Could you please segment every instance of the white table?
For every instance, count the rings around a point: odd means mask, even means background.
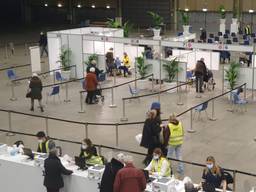
[[[43,175],[42,168],[34,165],[34,161],[26,161],[27,156],[18,155],[14,156],[0,155],[0,187],[1,191],[6,192],[45,192],[46,188],[43,186],[43,182],[44,178]],[[98,192],[98,185],[99,181],[88,179],[88,171],[79,171],[76,166],[65,166],[65,167],[74,171],[74,173],[70,176],[63,176],[64,180],[64,187],[61,192],[83,192],[87,191],[94,192]]]

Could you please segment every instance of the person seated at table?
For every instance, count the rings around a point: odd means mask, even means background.
[[[127,74],[131,73],[129,71],[129,70],[131,63],[128,55],[125,51],[123,55],[123,65],[119,68],[123,70],[124,76],[125,77],[127,77]]]
[[[150,172],[148,173],[155,176],[162,176],[167,177],[171,175],[171,168],[169,160],[164,157],[163,158],[162,150],[160,148],[156,148],[153,153],[153,158],[149,165],[144,169]]]
[[[36,136],[38,140],[38,145],[37,152],[42,153],[49,153],[49,145],[55,142],[53,142],[53,141],[49,139],[43,131],[39,131],[36,135]]]
[[[79,157],[86,157],[84,158],[88,157],[88,154],[92,154],[96,156],[97,156],[97,151],[96,147],[95,147],[90,139],[87,138],[83,140],[81,146],[80,154]]]
[[[239,88],[233,92],[232,90],[232,92],[234,95],[235,93],[237,98],[235,102],[238,104],[245,104],[249,102],[245,100],[240,97],[240,93],[243,93],[243,88],[241,87]]]
[[[219,188],[223,189],[223,192],[225,192],[227,188],[227,184],[223,169],[219,166],[217,165],[214,157],[212,156],[208,156],[206,160],[206,168],[204,169],[202,177],[203,181],[204,184],[202,184],[204,187],[205,183],[207,185],[211,185],[215,187],[215,188]]]
[[[122,63],[118,55],[117,55],[114,62],[115,67],[117,70],[117,75],[120,75],[121,73],[121,69]]]
[[[60,189],[64,187],[64,182],[62,177],[62,173],[64,175],[70,175],[74,172],[66,169],[62,164],[60,160],[57,155],[57,152],[55,144],[51,143],[50,145],[49,143],[49,156],[44,162],[44,168],[45,172],[44,177],[44,183],[43,183],[47,190],[47,192],[59,192]]]

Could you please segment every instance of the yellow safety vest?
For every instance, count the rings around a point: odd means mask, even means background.
[[[99,156],[90,156],[92,157],[86,160],[86,164],[94,165],[98,164],[96,165],[103,165],[103,162],[101,157]]]
[[[49,153],[49,141],[48,139],[45,143],[46,149],[46,153]],[[39,146],[40,151],[42,154],[43,147],[43,143],[40,143]]]
[[[167,144],[174,146],[180,145],[183,144],[183,138],[184,134],[183,127],[180,121],[178,125],[173,125],[175,124],[169,123],[168,125],[170,132],[169,143]]]
[[[168,163],[168,167],[164,175],[162,176],[167,177],[171,175],[171,170],[170,166],[171,168],[170,162],[169,160],[163,157],[161,157],[159,161],[158,159],[158,161],[153,159],[152,162],[152,170],[150,171],[160,173],[161,171],[162,165],[164,160],[165,162],[165,159]],[[157,170],[155,170],[155,167],[157,163]]]
[[[125,65],[128,69],[130,66],[130,60],[128,56],[125,56],[123,59],[124,66]]]

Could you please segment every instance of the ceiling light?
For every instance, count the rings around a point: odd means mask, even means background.
[[[109,9],[110,9],[110,5],[107,5],[106,8]]]
[[[254,10],[250,9],[249,12],[250,13],[254,13]]]
[[[96,6],[94,4],[90,7],[95,8]]]
[[[62,7],[62,4],[60,3],[57,4],[58,7]]]
[[[81,8],[82,7],[80,3],[79,5],[78,3],[77,8]]]
[[[48,7],[48,4],[46,3],[43,5],[46,7]]]
[[[207,12],[209,10],[207,8],[203,8],[202,10],[203,12]]]
[[[183,9],[187,12],[190,10],[187,8]]]

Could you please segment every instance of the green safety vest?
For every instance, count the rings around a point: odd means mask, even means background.
[[[167,177],[171,175],[170,161],[163,157],[161,157],[160,160],[154,160],[153,158],[152,163],[152,170],[150,171],[160,173],[161,171],[162,165],[164,160],[165,162],[165,159],[168,163],[168,167],[164,175],[162,176]],[[157,170],[155,170],[155,167],[157,163]]]
[[[169,123],[168,125],[170,132],[169,143],[167,144],[174,146],[180,145],[183,144],[183,138],[184,134],[183,127],[180,121],[178,125],[173,125],[175,124]]]
[[[86,164],[97,165],[95,164],[102,165],[103,165],[103,162],[101,157],[99,156],[91,156],[91,158],[86,160]]]
[[[46,153],[49,153],[49,141],[48,139],[45,143],[46,149]],[[43,143],[40,143],[39,146],[40,151],[42,154],[43,147]]]

